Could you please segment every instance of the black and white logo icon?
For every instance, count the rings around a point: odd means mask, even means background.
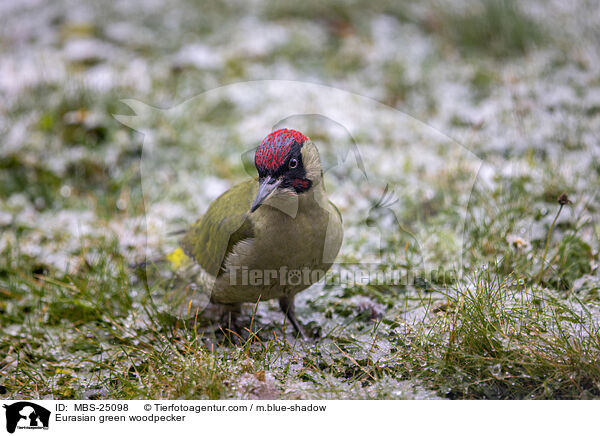
[[[10,434],[14,433],[16,429],[48,429],[51,412],[43,407],[31,402],[21,401],[8,405],[4,405],[6,416],[6,429]]]

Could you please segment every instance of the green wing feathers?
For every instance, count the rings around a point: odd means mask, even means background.
[[[180,244],[184,252],[195,260],[205,271],[214,276],[218,276],[222,273],[225,260],[227,256],[232,250],[234,245],[243,240],[254,236],[253,226],[249,216],[249,211],[252,201],[257,193],[258,185],[253,179],[234,186],[219,197],[212,203],[205,214],[195,223],[191,227],[181,240]]]

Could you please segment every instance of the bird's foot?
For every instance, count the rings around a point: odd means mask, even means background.
[[[308,340],[308,338],[300,324],[297,319],[295,312],[295,307],[293,298],[283,297],[279,299],[279,304],[282,311],[286,316],[297,333],[303,340]]]

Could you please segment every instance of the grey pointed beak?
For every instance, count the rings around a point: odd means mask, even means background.
[[[266,176],[261,182],[260,180],[259,189],[257,195],[252,204],[250,210],[251,213],[255,211],[270,195],[281,183],[283,179],[275,179],[270,176]]]

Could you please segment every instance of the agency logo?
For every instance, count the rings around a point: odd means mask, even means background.
[[[31,402],[21,401],[8,405],[4,405],[6,416],[6,429],[10,434],[14,433],[16,429],[25,429],[29,430],[38,429],[48,429],[51,412],[43,407]]]

